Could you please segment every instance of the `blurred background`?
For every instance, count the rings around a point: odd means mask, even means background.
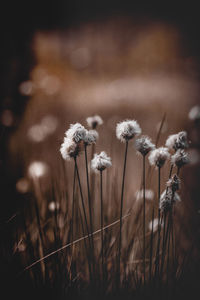
[[[103,119],[105,124],[100,128],[100,138],[97,150],[106,150],[116,162],[121,150],[115,152],[115,127],[117,122],[126,118],[138,119],[144,134],[149,134],[155,142],[161,120],[166,116],[159,145],[163,144],[167,136],[182,130],[187,130],[189,135],[193,164],[187,168],[183,176],[192,200],[188,205],[191,214],[187,216],[192,228],[195,229],[194,237],[199,244],[199,187],[198,183],[200,174],[199,165],[199,124],[195,124],[189,119],[188,114],[191,108],[199,104],[200,54],[200,43],[199,39],[200,27],[199,11],[193,2],[187,3],[175,1],[162,2],[158,1],[101,1],[68,1],[64,0],[50,1],[31,1],[24,2],[7,1],[1,12],[1,61],[0,122],[1,130],[0,169],[1,209],[0,216],[2,243],[8,251],[2,255],[2,272],[6,278],[15,273],[12,261],[12,220],[19,209],[19,197],[20,189],[26,189],[26,183],[16,184],[26,173],[28,164],[33,160],[44,160],[53,167],[52,157],[60,156],[58,152],[65,131],[71,123],[79,122],[85,124],[85,118],[98,113]],[[134,188],[140,183],[136,179]]]

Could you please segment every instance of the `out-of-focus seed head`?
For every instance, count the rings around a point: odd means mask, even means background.
[[[155,218],[149,222],[149,226],[148,227],[150,231],[156,232],[157,231],[159,226],[159,222],[158,218]],[[162,223],[160,219],[160,224],[163,228],[163,220]]]
[[[48,167],[46,163],[39,161],[35,161],[31,163],[28,168],[28,173],[31,178],[39,178],[43,176],[47,173],[48,169]]]
[[[190,111],[189,112],[188,116],[190,120],[195,121],[200,121],[200,106],[196,105],[197,106],[192,107]]]
[[[145,189],[145,199],[150,201],[154,199],[154,191],[149,189]],[[140,190],[139,190],[135,193],[136,201],[142,200],[143,198],[143,189],[142,189]]]
[[[96,127],[103,124],[103,120],[102,119],[99,115],[94,115],[96,116],[88,117],[86,120],[86,121],[89,127],[93,129],[96,129]]]

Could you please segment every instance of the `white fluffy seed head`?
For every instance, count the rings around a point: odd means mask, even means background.
[[[64,138],[63,144],[62,142],[60,149],[60,152],[64,160],[69,160],[73,157],[76,157],[80,152],[80,145],[75,142],[72,139],[65,137]]]
[[[160,202],[159,206],[162,212],[165,212],[171,209],[173,204],[177,203],[175,202],[180,202],[181,200],[179,195],[175,192],[173,192],[171,188],[166,189],[163,193],[162,193],[160,198]]]
[[[151,152],[148,158],[149,160],[150,165],[155,166],[159,168],[161,168],[164,164],[167,159],[169,159],[170,155],[167,148],[163,147],[159,147],[161,148],[158,148],[152,151]]]
[[[118,139],[122,142],[125,142],[141,134],[141,129],[137,121],[133,120],[126,120],[117,124],[116,129],[116,135]]]
[[[111,166],[112,165],[111,160],[111,158],[107,156],[106,152],[103,151],[99,154],[95,154],[94,157],[91,162],[91,166],[92,170],[96,171],[94,172],[101,171],[102,171],[107,168]]]
[[[87,145],[90,145],[96,143],[97,140],[99,136],[98,132],[95,130],[86,130],[86,134],[84,139],[84,143]]]
[[[84,140],[84,139],[86,135],[86,130],[84,126],[83,126],[79,123],[74,123],[76,124],[71,124],[69,129],[65,132],[65,134],[67,138],[72,140],[73,142],[78,143]]]
[[[179,149],[184,149],[188,147],[187,134],[187,132],[183,131],[180,132],[176,134],[170,135],[166,141],[166,147],[168,147],[170,149],[174,149],[176,151]]]
[[[190,120],[195,121],[199,121],[200,119],[200,106],[196,105],[197,106],[192,107],[190,111],[189,112],[188,116]]]
[[[180,189],[180,180],[179,178],[176,174],[170,178],[167,182],[167,187],[171,189],[173,193],[174,192],[175,192]]]
[[[172,165],[176,165],[179,169],[180,168],[189,163],[189,160],[188,155],[184,150],[180,149],[179,148],[173,156],[172,154],[171,161]]]
[[[86,121],[89,127],[93,129],[95,129],[98,125],[102,125],[103,124],[103,120],[102,119],[99,115],[94,115],[96,116],[88,117],[86,120]]]
[[[155,149],[155,145],[152,142],[150,138],[146,136],[142,136],[141,138],[136,139],[135,144],[135,146],[136,150],[144,156],[148,154],[151,151]]]

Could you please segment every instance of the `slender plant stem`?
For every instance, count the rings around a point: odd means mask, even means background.
[[[74,237],[74,218],[75,202],[75,190],[76,174],[76,163],[74,166],[73,184],[72,199],[72,212],[71,227],[71,242],[73,241]]]
[[[88,224],[87,219],[86,211],[84,202],[82,189],[80,179],[78,167],[76,158],[75,156],[74,160],[77,173],[77,175],[79,187],[81,198],[82,207],[84,215],[85,222],[86,228],[88,234],[89,244],[90,242],[90,235],[89,228]]]
[[[100,194],[101,210],[101,247],[102,269],[102,276],[103,288],[104,286],[104,243],[103,228],[104,224],[103,219],[103,188],[102,175],[102,171],[100,171]]]
[[[126,165],[127,157],[128,145],[128,141],[126,141],[125,151],[124,162],[123,172],[122,181],[121,197],[120,210],[120,221],[119,238],[118,256],[117,271],[117,282],[119,288],[120,280],[120,264],[121,252],[122,234],[122,223],[123,205],[124,187],[125,179]]]
[[[156,277],[159,272],[159,260],[160,244],[160,237],[161,229],[160,216],[161,218],[160,213],[160,177],[161,173],[160,175],[161,168],[159,166],[158,171],[158,235],[157,248],[156,259],[156,263],[155,276],[156,274]]]
[[[88,251],[87,246],[86,240],[84,238],[84,244],[86,252],[88,263],[89,273],[91,282],[93,282],[92,272],[91,267],[91,262]],[[85,234],[84,229],[84,225],[82,216],[81,211],[79,206],[78,209],[79,207],[79,211],[81,223],[83,235]],[[89,235],[88,237],[88,242],[89,240]]]
[[[145,243],[146,245],[145,236],[145,231],[146,233],[145,227],[146,223],[145,225],[145,213],[146,215],[145,207],[146,203],[145,202],[145,155],[143,155],[143,269],[144,283],[144,285],[146,280],[145,275],[145,255],[146,257],[145,248]]]
[[[153,232],[154,228],[154,208],[153,206],[152,217],[152,226],[151,231],[150,246],[150,257],[149,272],[149,280],[151,284],[152,269],[152,262],[153,246],[153,240],[154,230]]]
[[[86,143],[84,147],[85,157],[86,172],[87,184],[88,200],[89,211],[90,223],[90,235],[93,231],[93,227],[92,212],[91,200],[90,193],[89,179],[88,166],[87,151],[87,147]],[[92,251],[93,267],[95,266],[94,261],[94,244],[93,237],[91,234],[91,241]]]

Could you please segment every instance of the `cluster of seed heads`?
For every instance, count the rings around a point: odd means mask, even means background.
[[[149,154],[148,158],[150,165],[160,168],[164,166],[165,162],[171,158],[171,165],[175,166],[179,169],[189,162],[188,155],[184,150],[188,147],[187,134],[184,130],[180,132],[169,136],[166,141],[165,147],[156,148],[150,137],[144,135],[136,139],[134,144],[135,150],[144,157]],[[97,115],[86,119],[87,125],[92,129],[87,130],[81,123],[71,124],[69,129],[65,133],[64,141],[61,146],[60,151],[63,159],[68,160],[77,157],[83,148],[96,142],[99,136],[97,131],[95,129],[100,125],[104,123],[100,116]],[[177,191],[180,185],[180,181],[177,175],[174,175],[167,183],[167,187],[160,197],[160,209],[164,211],[170,208],[174,202],[181,201]],[[116,136],[121,142],[126,143],[140,135],[142,131],[140,126],[136,120],[126,120],[118,123],[116,126]],[[91,169],[96,172],[104,170],[112,165],[111,158],[103,151],[99,154],[94,154],[94,157],[91,162]],[[175,151],[171,156],[170,150]]]

